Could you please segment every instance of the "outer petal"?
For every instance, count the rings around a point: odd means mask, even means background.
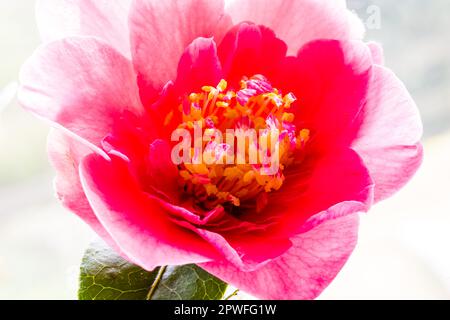
[[[146,104],[153,101],[155,96],[169,80],[175,80],[178,62],[185,48],[197,37],[214,37],[219,42],[230,25],[230,19],[224,15],[224,0],[134,0],[130,14],[130,26],[132,51],[135,67],[138,72],[142,101]]]
[[[362,122],[356,139],[353,144],[354,149],[360,154],[366,164],[375,183],[375,200],[380,201],[390,196],[406,184],[417,170],[421,163],[423,152],[422,147],[419,143],[423,132],[422,124],[418,110],[407,90],[398,78],[389,70],[379,66],[375,66],[373,79],[370,84],[367,101],[361,113]]]
[[[371,41],[372,42],[368,42],[367,44],[371,52],[374,64],[383,65],[384,65],[384,52],[382,47],[379,43]]]
[[[344,1],[326,0],[253,0],[242,1],[234,0],[225,10],[231,15],[234,24],[245,21],[249,21],[266,26],[274,30],[277,35],[289,45],[289,54],[294,54],[307,42],[318,39],[335,39],[339,40],[358,39],[362,39],[364,32],[364,28],[361,21],[354,16],[350,11],[346,9]]]
[[[54,183],[57,195],[64,206],[76,214],[86,223],[113,248],[120,252],[117,246],[108,233],[103,227],[92,210],[81,185],[79,174],[79,165],[83,158],[92,153],[90,149],[71,138],[58,131],[53,128],[48,138],[48,152],[50,161],[56,172],[56,177]]]
[[[115,241],[119,247],[129,258],[133,262],[148,270],[161,265],[176,265],[209,261],[219,256],[216,250],[200,237],[188,229],[178,226],[170,220],[167,213],[162,208],[157,201],[141,190],[136,180],[129,171],[128,164],[119,158],[111,155],[111,161],[107,161],[103,157],[93,154],[84,160],[80,169],[80,174],[82,185],[90,204],[99,220]]]
[[[40,48],[27,62],[21,70],[20,79],[21,86],[18,95],[19,100],[24,107],[39,116],[49,120],[59,127],[63,128],[73,136],[87,142],[100,152],[100,142],[111,130],[115,120],[126,110],[136,114],[142,113],[143,109],[140,102],[133,68],[130,62],[114,49],[105,43],[92,38],[82,38],[74,37],[51,43]]]
[[[336,276],[347,260],[356,245],[359,218],[356,213],[333,220],[328,220],[309,231],[292,238],[293,247],[283,255],[257,270],[252,272],[243,272],[226,262],[214,262],[199,265],[204,269],[225,281],[242,290],[259,298],[266,299],[312,299],[318,296]]]
[[[131,57],[128,24],[128,14],[130,6],[132,0],[38,0],[36,9],[37,21],[39,30],[44,41],[52,41],[66,37],[78,35],[83,36],[95,36],[104,40],[127,57]]]

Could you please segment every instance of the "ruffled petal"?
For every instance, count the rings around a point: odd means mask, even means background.
[[[364,27],[361,21],[351,12],[346,7],[344,1],[314,0],[250,0],[244,1],[234,0],[227,6],[226,11],[232,17],[234,25],[246,21],[265,26],[275,31],[276,35],[286,42],[289,48],[289,54],[294,54],[306,43],[313,40],[322,39],[351,40],[349,39],[362,39],[364,32]]]
[[[406,184],[418,169],[422,161],[423,149],[419,142],[422,136],[423,128],[418,109],[404,85],[390,70],[380,66],[374,66],[374,75],[368,91],[367,101],[361,113],[362,121],[356,139],[353,144],[353,148],[360,154],[366,164],[375,183],[375,200],[380,201],[390,196]]]
[[[284,254],[254,272],[243,272],[226,261],[206,263],[199,265],[212,274],[249,294],[262,299],[314,299],[323,291],[336,276],[350,256],[356,244],[359,220],[358,213],[332,220],[328,220],[307,232],[299,235],[291,239],[293,246]]]
[[[275,78],[274,87],[281,88],[287,92],[293,92],[299,101],[291,108],[296,117],[295,122],[298,128],[305,128],[311,130],[311,138],[310,145],[314,145],[315,149],[327,150],[341,146],[349,146],[355,137],[359,124],[357,120],[367,95],[369,83],[372,75],[372,57],[369,49],[363,42],[353,41],[319,40],[307,44],[300,51],[297,58],[287,58]]]
[[[136,84],[136,77],[131,62],[107,44],[96,39],[74,37],[50,43],[41,47],[26,63],[21,70],[20,79],[20,86],[18,96],[20,102],[25,108],[38,116],[48,120],[58,127],[64,130],[73,137],[86,143],[102,154],[101,141],[111,131],[114,124],[123,112],[128,111],[137,115],[143,113]]]
[[[45,42],[61,39],[70,36],[94,36],[102,39],[118,50],[124,55],[129,58],[131,57],[128,24],[128,14],[132,0],[116,0],[112,1],[98,0],[38,0],[36,10],[37,22],[41,36]]]
[[[177,224],[191,230],[202,237],[206,241],[212,245],[222,256],[215,261],[225,260],[240,270],[245,272],[255,270],[268,263],[270,260],[279,256],[288,250],[292,245],[288,238],[274,238],[269,235],[263,236],[255,236],[250,233],[242,232],[239,235],[234,232],[230,235],[225,232],[219,233],[203,228],[197,227],[185,221],[177,220]],[[261,243],[266,240],[265,250],[261,252]]]
[[[334,212],[340,215],[351,214],[357,212],[365,212],[369,210],[373,201],[373,195],[374,183],[361,157],[351,149],[344,149],[340,150],[334,150],[324,155],[314,154],[298,166],[286,173],[286,179],[281,192],[270,194],[269,204],[264,211],[259,214],[259,218],[278,219],[278,227],[270,232],[289,235],[296,234],[306,228],[305,223],[312,217],[317,215],[335,218]]]
[[[187,95],[191,93],[200,91],[202,87],[206,85],[215,87],[223,77],[221,64],[217,55],[217,49],[216,44],[212,38],[197,38],[187,47],[182,56],[179,63],[177,78],[175,84],[178,91],[182,95]]]
[[[111,155],[111,162],[95,154],[86,157],[81,165],[80,174],[82,185],[90,204],[99,220],[120,248],[129,258],[133,262],[148,270],[153,270],[156,266],[167,265],[177,265],[209,261],[220,256],[215,249],[200,237],[188,229],[178,226],[169,219],[168,213],[163,210],[158,201],[142,191],[136,179],[131,173],[127,163],[121,159]]]
[[[48,139],[48,151],[49,159],[56,172],[56,177],[54,182],[54,186],[58,197],[64,206],[76,214],[113,248],[120,252],[117,246],[111,237],[101,224],[92,210],[81,185],[79,174],[79,165],[84,157],[92,153],[90,149],[80,143],[58,131],[54,129],[50,133]]]
[[[287,48],[286,44],[275,36],[273,31],[263,26],[259,26],[249,23],[241,23],[230,30],[224,38],[219,47],[218,51],[220,60],[221,60],[226,78],[232,85],[237,85],[243,76],[250,77],[257,74],[262,74],[270,79],[286,56]]]
[[[139,77],[138,79],[142,101],[146,104],[151,103],[167,82],[176,78],[177,65],[184,50],[193,40],[199,37],[215,37],[216,41],[220,41],[231,25],[231,21],[224,13],[224,0],[169,0],[165,1],[155,0],[137,0],[133,2],[130,17],[130,28],[133,60]]]

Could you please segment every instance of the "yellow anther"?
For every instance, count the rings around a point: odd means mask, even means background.
[[[217,87],[217,88],[220,92],[224,92],[226,90],[228,83],[227,85],[227,80],[226,82],[223,78],[219,83]]]
[[[236,97],[236,93],[233,91],[228,91],[226,95],[225,96],[230,99],[234,98]]]
[[[283,101],[285,105],[284,107],[289,109],[292,104],[293,103],[297,100],[293,94],[292,93],[288,93],[290,94],[285,95],[283,99]]]
[[[306,129],[302,129],[300,132],[300,139],[304,142],[308,142],[310,138],[310,130]]]
[[[213,195],[218,193],[218,190],[216,186],[211,184],[206,184],[205,187],[206,191],[208,195]]]
[[[283,102],[281,98],[278,94],[272,92],[262,95],[262,96],[266,102],[265,104],[261,102],[259,103],[263,105],[263,106],[267,106],[268,103],[272,104],[273,107],[279,108],[283,106]]]
[[[292,113],[286,113],[288,112],[284,113],[283,113],[282,117],[282,121],[288,122],[290,123],[294,121],[295,117],[296,116]]]
[[[222,101],[218,101],[217,103],[216,101],[216,106],[220,108],[225,108],[229,107],[229,103]]]
[[[197,102],[199,99],[200,97],[201,96],[195,93],[191,93],[189,96],[189,100],[192,102]]]
[[[180,176],[184,179],[186,180],[190,180],[192,177],[192,176],[189,172],[185,170],[180,170],[182,171],[179,171]]]
[[[235,119],[239,117],[239,113],[236,110],[232,109],[226,109],[226,112],[224,114],[225,117],[229,119]]]
[[[224,200],[226,200],[228,197],[229,193],[227,192],[218,192],[217,195],[218,198]]]
[[[255,179],[255,173],[252,169],[252,171],[248,171],[244,176],[243,178],[243,182],[247,184],[251,182]]]
[[[209,175],[207,176],[211,179],[218,178],[217,171],[216,171],[214,166],[213,165],[211,170],[209,170]]]
[[[210,137],[215,137],[213,136],[217,135],[217,131],[216,129],[212,129],[208,128],[204,130],[204,135]]]
[[[279,190],[283,184],[284,180],[282,177],[276,177],[274,180],[273,185],[272,185],[274,190]]]
[[[218,117],[216,116],[211,116],[209,117],[213,122],[213,123],[217,125],[218,123]]]
[[[241,178],[243,174],[243,172],[236,167],[228,167],[230,168],[226,168],[224,172],[224,176],[228,179],[226,180],[231,180],[235,178]]]
[[[168,113],[164,121],[164,126],[167,126],[171,121],[174,115],[174,112],[172,111]]]
[[[229,195],[228,197],[228,201],[229,199],[233,205],[238,207],[239,205],[240,207],[240,199],[232,195]]]
[[[218,166],[214,166],[214,170],[217,177],[223,177],[224,173],[224,169],[222,165],[221,167],[220,165]]]
[[[208,96],[208,100],[211,100],[215,98],[218,93],[217,89],[213,88],[209,93]]]
[[[206,165],[207,164],[201,163],[203,164],[185,164],[186,168],[192,173],[196,174],[207,175],[209,174],[209,171]]]
[[[193,129],[194,128],[194,124],[193,121],[187,121],[186,124],[188,129]]]
[[[186,119],[189,119],[189,121],[193,122],[197,121],[202,120],[202,114],[201,110],[195,108],[191,108],[191,112],[187,117],[186,115]]]
[[[265,119],[261,117],[258,117],[254,119],[253,122],[256,130],[264,129],[266,126],[266,121]]]
[[[269,176],[258,174],[260,173],[256,173],[255,177],[258,184],[262,186],[264,186],[269,182],[270,178]]]
[[[263,76],[257,75],[250,78],[243,77],[239,88],[235,91],[229,87],[226,80],[222,80],[214,87],[209,85],[202,87],[202,91],[188,95],[189,110],[188,114],[183,114],[188,106],[183,104],[178,106],[183,122],[179,127],[186,129],[193,130],[196,126],[197,121],[201,121],[203,133],[208,136],[216,137],[215,130],[219,130],[223,135],[227,129],[234,129],[235,133],[242,129],[255,129],[259,135],[254,143],[246,143],[244,155],[246,164],[226,162],[230,160],[237,161],[236,156],[230,158],[229,149],[210,149],[205,153],[208,142],[201,140],[191,141],[196,146],[201,144],[203,148],[201,152],[191,147],[190,152],[191,158],[195,164],[184,164],[180,166],[179,171],[180,176],[185,182],[186,190],[198,201],[194,204],[207,210],[213,209],[220,205],[244,206],[248,208],[253,205],[258,213],[265,208],[268,200],[267,193],[279,190],[284,182],[283,171],[296,159],[294,152],[300,152],[310,137],[310,133],[308,129],[296,130],[294,124],[295,118],[294,113],[286,112],[297,99],[291,92],[283,96],[280,91],[275,88],[271,90],[271,86]],[[265,160],[272,155],[278,145],[279,163],[278,171],[269,173],[268,168],[262,167],[260,171],[253,165],[253,155],[257,153],[258,163]],[[276,137],[277,146],[272,140],[275,130],[284,135]],[[173,118],[173,112],[166,116],[164,124],[168,124]],[[294,148],[296,143],[299,151]],[[200,159],[202,164],[196,164]],[[261,133],[265,139],[261,140]],[[231,143],[230,147],[237,147]],[[251,88],[256,89],[242,91]]]
[[[202,91],[206,92],[210,92],[215,90],[215,88],[211,86],[203,86],[202,89]]]

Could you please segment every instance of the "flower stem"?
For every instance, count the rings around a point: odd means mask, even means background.
[[[150,289],[146,297],[146,300],[151,300],[154,293],[162,279],[163,276],[167,268],[167,266],[161,266],[159,270],[157,275],[153,283],[152,284]]]
[[[236,289],[235,291],[225,298],[223,299],[226,300],[230,300],[232,297],[237,296],[238,292],[239,294],[239,289]]]

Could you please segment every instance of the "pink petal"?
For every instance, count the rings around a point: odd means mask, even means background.
[[[230,25],[230,20],[224,13],[224,0],[135,0],[132,6],[130,16],[130,24],[132,51],[135,67],[138,72],[142,101],[146,104],[153,101],[156,95],[168,81],[176,78],[177,65],[184,50],[193,40],[199,37],[215,37],[216,41],[220,41]]]
[[[177,79],[175,84],[178,90],[183,94],[188,94],[200,91],[203,86],[207,85],[216,87],[222,78],[222,68],[218,58],[216,44],[212,38],[197,38],[185,50],[179,62]]]
[[[112,1],[98,0],[38,0],[36,10],[37,21],[40,33],[44,41],[52,41],[75,35],[82,36],[94,36],[103,39],[127,57],[131,57],[128,24],[128,14],[130,6],[132,0],[116,0]]]
[[[370,84],[368,97],[361,114],[362,122],[356,139],[353,144],[353,148],[360,154],[367,166],[375,182],[375,200],[380,201],[390,196],[406,184],[417,170],[421,163],[423,151],[419,142],[422,136],[423,130],[419,112],[413,100],[400,80],[389,70],[380,66],[375,66],[373,79]]]
[[[384,52],[382,47],[381,44],[372,41],[372,42],[367,43],[368,46],[371,52],[374,64],[383,65],[384,65]]]
[[[81,185],[79,174],[79,165],[83,158],[92,153],[90,149],[58,131],[53,128],[48,138],[48,152],[50,161],[56,172],[56,176],[54,184],[58,197],[64,206],[76,214],[113,248],[120,252],[117,246],[109,234],[102,226],[92,210]]]
[[[130,62],[114,49],[105,43],[95,39],[73,37],[51,43],[40,48],[26,63],[21,70],[20,79],[21,85],[18,95],[19,100],[24,107],[38,116],[50,121],[56,126],[65,130],[74,137],[87,143],[101,153],[100,145],[103,138],[110,132],[115,122],[125,110],[138,114],[142,113],[143,109],[140,102],[135,80],[136,76]]]
[[[178,226],[170,220],[168,214],[157,201],[141,190],[126,162],[112,155],[109,161],[93,153],[85,159],[81,165],[80,174],[82,185],[90,204],[99,220],[112,237],[119,247],[129,258],[133,262],[148,270],[161,265],[175,265],[204,262],[219,257],[217,251],[200,237],[188,229]]]
[[[352,214],[333,220],[328,220],[309,231],[292,238],[293,247],[283,255],[257,270],[252,272],[243,272],[225,261],[208,263],[199,265],[204,269],[241,290],[262,299],[312,299],[317,297],[328,285],[334,279],[345,263],[356,245],[359,218],[357,214]]]
[[[275,31],[276,35],[286,42],[289,47],[289,54],[294,54],[307,42],[318,39],[335,39],[339,40],[362,39],[364,32],[364,28],[361,21],[355,17],[355,15],[345,8],[345,2],[332,0],[248,0],[246,1],[233,1],[225,10],[231,15],[234,24],[247,21],[257,24],[263,25]]]

